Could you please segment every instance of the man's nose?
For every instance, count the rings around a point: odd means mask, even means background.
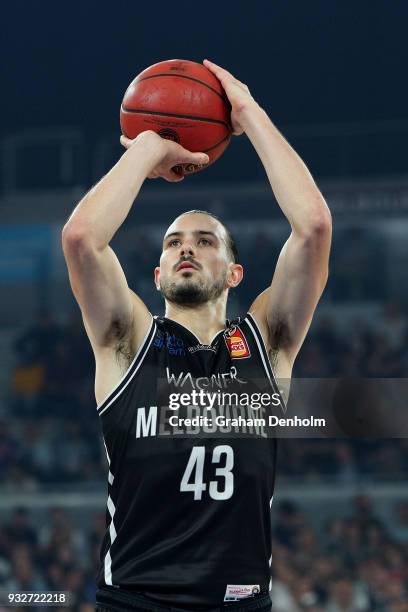
[[[190,243],[183,243],[183,244],[180,251],[181,256],[183,256],[190,255],[190,256],[194,255],[194,248],[192,244]]]

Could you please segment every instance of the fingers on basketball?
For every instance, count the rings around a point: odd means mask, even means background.
[[[221,82],[222,83],[230,80],[234,81],[236,80],[234,76],[229,72],[225,69],[212,62],[208,59],[204,60],[204,65],[206,65],[215,75]]]
[[[204,60],[205,65],[212,71],[224,87],[225,88],[229,83],[243,89],[250,94],[248,86],[244,83],[235,78],[230,72],[208,60]]]

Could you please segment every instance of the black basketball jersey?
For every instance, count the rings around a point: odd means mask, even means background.
[[[124,376],[98,408],[109,465],[108,480],[107,529],[101,548],[97,587],[111,586],[138,592],[166,604],[197,610],[268,593],[270,588],[271,536],[270,508],[273,496],[276,454],[276,439],[265,432],[263,427],[246,420],[240,429],[230,424],[252,410],[244,404],[212,408],[199,402],[191,404],[191,393],[218,396],[231,389],[248,392],[254,379],[266,381],[269,391],[276,396],[278,392],[261,334],[252,315],[227,323],[227,328],[219,332],[209,345],[203,345],[189,329],[165,317],[154,317],[146,337]],[[179,422],[184,416],[197,417],[196,425],[189,428]],[[221,420],[215,429],[212,421],[229,415],[230,423]],[[261,408],[255,417],[267,416],[270,408]],[[207,416],[207,426],[197,422]]]

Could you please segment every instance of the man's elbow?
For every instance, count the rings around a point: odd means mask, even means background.
[[[322,268],[324,261],[328,265],[329,256],[330,252],[332,235],[332,223],[330,211],[326,205],[312,211],[308,220],[307,227],[303,227],[301,232],[297,236],[297,243],[299,246],[298,254],[301,261],[308,262],[308,267],[318,263],[319,268]],[[322,273],[322,276],[326,276],[324,283],[327,281],[327,275]]]
[[[310,213],[307,225],[302,233],[307,244],[314,244],[331,243],[332,227],[332,219],[330,211],[323,199],[321,204],[316,206]]]
[[[91,246],[92,240],[91,234],[88,228],[81,224],[68,222],[63,228],[61,235],[61,242],[64,253],[67,250],[75,250],[88,248]]]
[[[61,241],[62,249],[65,255],[73,251],[77,251],[83,245],[84,237],[83,233],[74,228],[65,226],[62,231],[61,236]]]

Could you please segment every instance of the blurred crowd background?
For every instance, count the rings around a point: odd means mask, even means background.
[[[160,2],[155,4],[155,20],[136,3],[87,2],[60,6],[47,0],[40,5],[26,2],[23,19],[18,3],[4,5],[4,22],[19,25],[5,29],[1,38],[3,101],[0,126],[0,591],[70,591],[73,612],[94,611],[95,575],[105,524],[107,466],[94,395],[94,358],[70,287],[61,248],[61,229],[77,201],[119,159],[119,106],[124,90],[137,73],[154,62],[176,57],[201,61],[204,56],[225,66],[242,79],[309,166],[332,210],[334,229],[329,281],[293,373],[300,378],[406,378],[408,362],[408,254],[407,103],[405,30],[408,13],[406,3],[349,3],[259,2],[210,7],[183,8]],[[357,438],[280,440],[275,500],[273,506],[273,612],[408,612],[408,441],[404,438],[361,437]],[[230,297],[229,318],[245,313],[255,296],[269,284],[278,254],[289,233],[253,149],[245,137],[235,138],[217,164],[178,185],[148,183],[112,244],[131,286],[157,315],[163,312],[161,296],[154,290],[153,275],[165,229],[178,213],[192,209],[207,209],[220,216],[236,237],[246,279]]]

